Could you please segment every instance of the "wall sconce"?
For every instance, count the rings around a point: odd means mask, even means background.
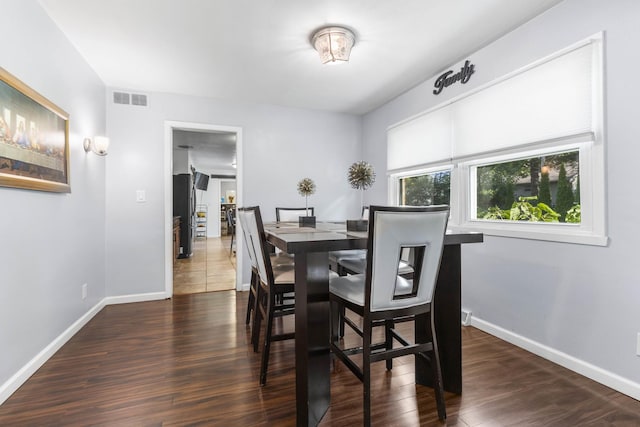
[[[347,28],[334,26],[332,27],[325,27],[318,30],[311,35],[311,45],[318,51],[322,63],[343,63],[349,61],[350,53],[355,41],[355,34]]]
[[[94,136],[93,141],[88,137],[83,140],[83,145],[85,152],[93,151],[96,155],[104,156],[108,154],[109,140],[107,137],[99,136]]]

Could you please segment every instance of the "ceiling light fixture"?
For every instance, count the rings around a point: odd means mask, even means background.
[[[353,32],[347,28],[334,26],[320,28],[312,34],[311,41],[312,46],[317,50],[320,55],[321,62],[324,64],[329,63],[337,63],[349,61],[350,53],[352,48],[355,43],[355,36]]]

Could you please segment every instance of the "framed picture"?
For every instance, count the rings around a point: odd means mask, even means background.
[[[67,113],[0,67],[0,186],[55,192],[70,193],[69,172],[69,121]]]

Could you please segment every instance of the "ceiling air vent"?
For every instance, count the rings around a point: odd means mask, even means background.
[[[128,93],[120,92],[113,92],[114,102],[114,103],[119,104],[130,104],[130,96]]]
[[[142,94],[132,94],[132,100],[131,104],[133,105],[142,106],[147,106],[147,96]]]

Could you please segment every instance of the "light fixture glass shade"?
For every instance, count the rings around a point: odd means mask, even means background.
[[[106,155],[108,150],[109,144],[109,138],[102,136],[96,136],[94,137],[93,146],[93,151],[97,154],[102,156]]]
[[[109,144],[109,138],[102,136],[96,136],[92,139],[88,137],[84,139],[83,144],[84,150],[87,152],[91,151],[98,155],[103,156],[107,155]]]
[[[342,27],[325,27],[315,32],[312,37],[311,42],[320,55],[322,64],[333,63],[340,61],[345,62],[349,60],[351,50],[355,42],[355,36],[352,31]]]

